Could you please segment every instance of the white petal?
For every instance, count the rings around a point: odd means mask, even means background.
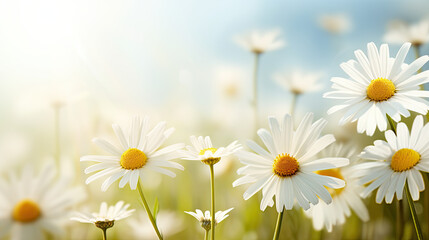
[[[320,159],[312,161],[308,163],[303,164],[300,169],[303,171],[308,171],[306,172],[315,171],[329,169],[341,167],[345,166],[349,164],[349,159],[345,158],[322,158],[324,159]]]

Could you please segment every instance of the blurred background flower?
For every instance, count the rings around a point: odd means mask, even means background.
[[[350,30],[351,26],[351,22],[349,18],[346,14],[342,13],[337,13],[339,14],[324,14],[319,17],[318,22],[318,23],[322,29],[330,33],[331,34],[342,34]]]

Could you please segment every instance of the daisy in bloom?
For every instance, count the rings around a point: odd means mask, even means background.
[[[83,199],[85,195],[83,189],[79,187],[71,187],[68,180],[61,177],[57,177],[54,164],[45,164],[39,175],[35,175],[30,166],[25,167],[20,177],[11,172],[9,180],[0,179],[0,239],[8,235],[15,240],[26,240],[30,239],[35,240],[46,239],[45,233],[58,237],[63,234],[62,226],[66,221],[72,207]]]
[[[129,204],[124,205],[124,201],[119,201],[113,206],[108,207],[107,202],[102,202],[99,212],[90,214],[84,213],[76,213],[77,217],[72,217],[71,220],[78,221],[84,223],[93,223],[97,227],[103,230],[103,239],[106,239],[106,229],[113,227],[115,221],[118,220],[123,219],[130,216],[135,210],[134,209],[128,210]]]
[[[297,99],[301,94],[309,92],[314,92],[319,90],[324,86],[319,82],[318,82],[320,78],[320,74],[314,73],[306,73],[300,70],[296,70],[289,75],[281,74],[277,74],[273,76],[278,85],[282,86],[286,90],[292,92],[292,99],[291,103],[290,114],[293,115],[295,110],[296,104]]]
[[[210,169],[211,189],[211,212],[215,212],[215,203],[214,180],[214,165],[220,161],[222,157],[226,157],[229,156],[241,148],[241,145],[235,141],[230,144],[226,147],[214,148],[209,136],[204,137],[200,136],[199,137],[191,136],[190,138],[192,146],[186,146],[187,151],[182,151],[182,158],[186,160],[195,160],[203,162],[205,164],[209,165]],[[211,239],[214,240],[215,228],[215,216],[212,216],[212,224],[211,228],[213,229]]]
[[[235,41],[242,47],[247,50],[256,54],[260,54],[269,51],[273,51],[279,49],[285,45],[284,41],[280,37],[281,31],[277,29],[273,29],[275,30],[263,31],[255,30],[245,35],[239,36],[235,38]]]
[[[215,93],[222,100],[227,100],[228,104],[230,104],[229,100],[234,99],[236,100],[241,98],[244,94],[245,85],[245,81],[248,77],[245,70],[238,66],[218,66],[213,73],[214,77],[213,81]]]
[[[214,148],[209,136],[204,137],[200,136],[199,137],[191,136],[190,139],[192,146],[186,146],[187,151],[181,151],[183,159],[188,160],[195,160],[200,161],[208,165],[212,165],[218,163],[221,159],[223,157],[229,156],[241,148],[241,145],[235,141],[230,144],[226,147]]]
[[[86,180],[87,184],[99,178],[107,176],[101,187],[102,191],[106,191],[111,184],[120,178],[119,187],[123,188],[128,182],[132,190],[136,189],[140,176],[144,175],[146,171],[155,171],[173,177],[177,176],[172,171],[165,169],[165,167],[183,170],[183,166],[170,160],[180,157],[177,151],[183,148],[185,144],[175,144],[162,148],[160,147],[170,135],[174,132],[173,128],[166,129],[166,122],[158,123],[151,131],[149,125],[148,118],[144,118],[142,122],[140,118],[134,117],[127,139],[120,125],[114,124],[112,126],[121,144],[119,148],[102,139],[96,138],[92,141],[109,153],[111,154],[107,156],[91,155],[81,157],[81,161],[93,161],[97,163],[84,169],[86,174],[99,171]]]
[[[120,201],[112,206],[108,206],[106,202],[102,202],[99,212],[97,212],[90,214],[77,212],[75,217],[72,217],[71,220],[78,221],[84,223],[94,223],[97,227],[101,224],[109,224],[113,227],[114,221],[126,218],[130,216],[136,209],[128,209],[130,204],[124,205],[124,201]]]
[[[264,32],[255,30],[246,35],[240,36],[235,39],[238,44],[245,49],[253,53],[254,57],[253,81],[252,86],[252,96],[251,103],[253,111],[254,129],[256,130],[259,126],[258,93],[258,76],[260,56],[264,52],[276,50],[284,46],[284,41],[278,37],[281,32],[276,29]]]
[[[242,163],[246,165],[238,170],[237,173],[244,176],[236,180],[233,184],[234,187],[239,185],[252,183],[243,196],[245,201],[262,189],[263,197],[259,208],[264,211],[268,205],[273,206],[273,196],[275,196],[276,202],[276,208],[279,213],[282,213],[284,207],[288,210],[292,209],[295,198],[299,205],[306,210],[310,208],[310,203],[315,205],[319,202],[319,198],[328,204],[332,202],[332,198],[329,192],[325,187],[329,187],[335,189],[341,188],[345,186],[345,182],[341,179],[335,177],[316,174],[315,171],[325,170],[345,166],[350,162],[347,158],[334,157],[314,158],[319,152],[335,141],[333,135],[325,135],[320,138],[321,132],[327,123],[323,118],[313,123],[313,113],[307,113],[297,129],[294,131],[292,119],[290,115],[286,114],[280,123],[274,116],[269,118],[270,131],[263,129],[258,130],[258,134],[268,151],[261,147],[253,141],[248,141],[247,146],[256,153],[241,150],[236,154]]]
[[[414,121],[410,133],[405,123],[400,122],[397,126],[397,131],[396,135],[391,129],[385,132],[386,141],[380,140],[376,140],[373,146],[367,146],[360,155],[360,157],[371,161],[357,165],[357,169],[356,176],[361,177],[360,184],[370,183],[365,189],[362,194],[363,198],[367,196],[373,191],[378,188],[376,196],[376,202],[381,203],[384,198],[386,203],[392,203],[395,193],[398,200],[402,199],[404,187],[406,182],[413,201],[419,200],[419,192],[424,190],[425,187],[422,175],[419,171],[429,172],[429,140],[427,136],[429,136],[429,124],[423,125],[423,116],[417,116]]]
[[[297,95],[309,92],[313,92],[321,90],[323,86],[319,81],[321,76],[317,73],[310,73],[299,70],[296,70],[289,74],[277,74],[273,76],[277,84],[282,87],[286,90],[292,93]]]
[[[350,21],[347,15],[343,14],[331,14],[329,15],[323,15],[319,17],[318,22],[321,28],[332,34],[340,34],[345,32],[349,30],[351,26]]]
[[[395,21],[388,30],[384,36],[384,40],[389,43],[402,44],[405,42],[409,42],[417,46],[423,45],[429,41],[429,19],[425,19],[421,21],[410,25],[409,25],[401,21]]]
[[[409,110],[422,114],[426,114],[429,108],[429,102],[422,98],[429,97],[429,91],[420,90],[419,85],[429,82],[429,71],[422,72],[414,75],[414,73],[424,65],[429,60],[429,56],[422,56],[408,65],[403,63],[411,45],[410,43],[403,44],[395,58],[390,58],[388,44],[381,45],[380,52],[372,41],[368,46],[368,57],[360,50],[355,51],[356,60],[350,60],[340,65],[343,70],[348,74],[350,78],[345,78],[335,77],[331,79],[333,91],[324,94],[325,98],[339,99],[342,102],[328,110],[328,115],[338,111],[344,111],[345,113],[341,119],[340,124],[350,121],[352,122],[357,121],[357,131],[360,133],[366,132],[367,135],[372,136],[377,128],[381,131],[385,131],[387,127],[387,120],[386,115],[390,116],[396,122],[400,121],[401,115],[406,117],[410,116]]]
[[[184,225],[183,218],[176,213],[172,211],[167,211],[163,210],[165,211],[161,211],[157,214],[156,221],[161,231],[164,238],[170,237],[180,232],[184,229]],[[132,229],[134,235],[137,239],[150,240],[154,240],[158,239],[156,235],[153,231],[147,218],[143,213],[140,213],[137,219],[130,219],[129,225]]]
[[[356,161],[357,149],[352,147],[351,145],[345,146],[341,144],[334,144],[322,151],[319,155],[321,157],[338,156],[344,157],[350,160],[352,164],[341,168],[322,170],[316,172],[317,174],[334,177],[344,180],[346,184],[344,188],[336,189],[327,188],[333,199],[330,205],[320,201],[317,205],[313,205],[310,209],[306,211],[307,216],[311,217],[313,221],[313,225],[316,230],[321,230],[324,226],[331,233],[333,225],[339,225],[344,223],[347,217],[351,216],[351,210],[353,210],[362,221],[369,221],[369,213],[359,194],[363,191],[364,187],[358,183],[359,178],[352,176],[354,171],[353,166]]]
[[[201,225],[206,231],[210,231],[211,227],[211,221],[212,217],[211,216],[210,211],[205,211],[205,213],[203,213],[200,209],[196,209],[196,212],[188,212],[186,211],[184,212],[194,217],[199,221]],[[229,216],[228,213],[234,208],[231,208],[224,211],[219,211],[215,213],[215,225],[219,223],[225,219]]]

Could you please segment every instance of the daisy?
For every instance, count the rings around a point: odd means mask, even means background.
[[[262,189],[263,197],[260,206],[260,210],[264,211],[268,205],[272,206],[274,201],[272,199],[275,195],[276,203],[276,208],[279,213],[283,211],[283,206],[288,210],[292,209],[295,197],[299,205],[306,210],[310,208],[310,203],[317,204],[320,198],[328,204],[332,202],[332,198],[325,186],[336,189],[344,187],[344,181],[334,177],[318,175],[313,171],[324,170],[344,166],[348,164],[349,160],[345,158],[333,157],[314,159],[314,156],[326,147],[335,141],[334,135],[325,135],[320,137],[321,132],[327,123],[323,118],[313,123],[313,113],[307,113],[297,129],[294,132],[292,119],[290,115],[286,114],[280,124],[275,117],[269,117],[270,132],[265,129],[259,129],[258,134],[268,150],[267,151],[251,140],[246,144],[256,153],[245,151],[239,151],[237,155],[241,162],[246,165],[238,170],[237,173],[244,176],[236,180],[233,184],[234,187],[244,184],[253,183],[243,195],[245,201]]]
[[[321,28],[332,34],[340,34],[348,31],[351,27],[350,20],[347,15],[343,14],[332,14],[328,15],[323,15],[319,17],[318,22]]]
[[[166,129],[166,122],[158,123],[151,131],[149,127],[148,118],[142,120],[138,117],[134,118],[127,139],[120,125],[114,124],[112,126],[121,144],[119,148],[104,140],[96,138],[92,141],[111,154],[107,156],[91,155],[81,157],[81,161],[93,161],[97,163],[84,169],[86,174],[100,171],[86,179],[86,185],[99,178],[107,176],[101,187],[102,191],[106,191],[111,184],[120,178],[119,187],[123,188],[128,182],[132,190],[136,189],[140,177],[144,176],[146,171],[152,170],[172,177],[177,176],[173,172],[164,168],[165,167],[183,170],[183,166],[170,160],[180,157],[177,151],[183,148],[184,144],[175,144],[162,148],[160,148],[166,139],[174,132],[173,128]]]
[[[387,127],[387,122],[386,115],[390,116],[396,122],[400,121],[401,115],[406,117],[410,116],[409,110],[422,114],[426,114],[429,108],[429,102],[422,98],[429,97],[429,91],[424,91],[419,89],[419,85],[429,82],[429,71],[422,72],[414,75],[413,73],[419,69],[429,60],[429,56],[422,56],[408,65],[403,63],[411,45],[410,43],[403,44],[395,58],[390,58],[387,44],[382,44],[379,52],[373,42],[368,44],[368,57],[360,50],[355,51],[356,60],[351,60],[340,65],[343,70],[350,76],[350,79],[335,77],[331,79],[334,91],[323,94],[325,98],[339,99],[341,104],[333,107],[328,110],[328,115],[338,111],[344,111],[345,113],[341,119],[340,124],[350,121],[352,122],[357,121],[357,131],[372,136],[377,128],[381,131],[385,131]]]
[[[18,240],[20,239],[25,240],[30,239],[35,240],[46,239],[46,233],[58,237],[64,233],[62,227],[66,222],[66,218],[69,214],[72,207],[83,199],[85,195],[83,189],[79,187],[71,187],[68,181],[61,176],[57,177],[54,164],[45,164],[39,175],[35,175],[31,167],[27,166],[23,171],[20,177],[11,172],[9,179],[0,179],[0,238],[10,235],[11,239]]]
[[[264,31],[254,30],[249,33],[235,38],[236,43],[245,49],[256,54],[261,54],[268,51],[273,51],[279,49],[285,45],[284,41],[280,37],[281,31],[277,29],[272,29],[274,30]]]
[[[384,40],[389,43],[402,44],[405,42],[409,42],[416,46],[423,45],[429,41],[429,19],[424,19],[419,22],[409,25],[401,21],[395,21],[388,30],[384,36]]]
[[[369,213],[359,194],[365,189],[358,182],[359,178],[352,176],[354,171],[353,166],[356,161],[357,149],[352,147],[352,145],[345,146],[341,144],[335,144],[322,151],[320,157],[336,156],[348,158],[352,163],[349,165],[341,168],[322,170],[315,173],[322,175],[335,177],[346,181],[346,187],[339,189],[328,189],[333,199],[331,204],[327,204],[323,202],[319,202],[317,205],[313,205],[310,209],[306,211],[307,216],[311,217],[313,221],[313,225],[316,230],[321,230],[324,226],[331,233],[333,225],[340,225],[344,223],[347,217],[351,216],[351,211],[352,209],[362,221],[369,221]]]
[[[277,74],[273,76],[277,84],[286,90],[294,94],[298,95],[309,92],[313,92],[321,90],[323,86],[319,81],[320,79],[320,74],[316,73],[310,73],[299,70],[296,70],[289,74]]]
[[[196,209],[196,212],[188,212],[186,211],[184,212],[194,217],[199,221],[201,225],[207,232],[210,231],[211,227],[211,221],[212,217],[211,216],[210,211],[205,211],[204,215],[203,213],[200,209]],[[234,208],[231,208],[224,211],[219,211],[215,213],[215,225],[216,225],[225,219],[229,216],[228,213]]]
[[[182,151],[182,158],[186,160],[195,160],[200,161],[210,166],[211,192],[211,212],[215,212],[214,172],[214,165],[220,161],[222,157],[227,157],[229,156],[241,148],[241,145],[235,141],[230,144],[226,147],[214,148],[209,136],[204,137],[200,136],[199,137],[191,136],[190,138],[192,145],[186,147],[187,151]],[[215,216],[212,216],[212,224],[211,228],[213,229],[211,239],[214,240],[215,226]]]
[[[197,137],[195,136],[191,136],[190,139],[192,146],[186,146],[187,151],[181,151],[183,159],[188,160],[193,160],[200,161],[208,165],[212,165],[218,163],[222,157],[226,157],[232,154],[241,148],[241,145],[235,141],[225,147],[214,148],[209,136],[204,137],[202,136]]]
[[[124,201],[119,201],[114,205],[108,207],[107,202],[102,202],[99,212],[90,214],[77,212],[75,217],[72,217],[71,220],[78,221],[84,223],[92,223],[96,225],[96,226],[103,223],[108,224],[106,223],[110,223],[113,227],[114,221],[126,218],[130,216],[136,209],[132,209],[128,210],[130,204],[124,205]]]
[[[259,61],[260,55],[265,52],[270,51],[276,50],[284,46],[284,40],[279,39],[280,31],[276,29],[264,32],[255,30],[246,35],[240,36],[235,38],[236,42],[245,49],[253,53],[254,57],[254,61],[252,91],[252,95],[251,104],[253,111],[254,129],[255,127],[255,131],[259,126],[258,93],[258,81]]]
[[[163,210],[165,211],[161,211],[157,214],[156,221],[162,233],[162,236],[166,238],[174,235],[180,232],[184,229],[184,225],[183,218],[176,213],[172,211],[167,211]],[[151,240],[158,239],[156,235],[151,227],[149,222],[142,212],[138,215],[138,219],[130,219],[129,225],[132,229],[134,236],[138,239],[144,239]]]
[[[71,220],[78,221],[84,223],[92,223],[103,231],[103,239],[107,239],[106,232],[107,229],[113,227],[115,221],[118,220],[123,219],[130,216],[135,210],[134,209],[128,210],[129,204],[124,205],[124,201],[119,201],[113,206],[108,207],[106,202],[102,202],[99,212],[90,214],[77,212],[75,217],[72,217]]]
[[[214,87],[212,88],[216,91],[215,94],[222,100],[238,100],[243,97],[245,93],[244,89],[246,89],[245,82],[248,78],[245,70],[238,66],[218,66],[213,73],[214,77],[213,81]],[[231,101],[228,101],[228,104],[231,104]]]
[[[360,155],[361,158],[371,160],[370,162],[359,164],[356,176],[361,177],[360,182],[362,184],[370,183],[365,189],[361,195],[366,198],[371,192],[378,188],[376,196],[376,202],[381,203],[384,199],[387,204],[392,203],[395,193],[398,200],[402,199],[403,195],[404,186],[408,188],[412,198],[416,202],[419,198],[419,192],[424,190],[425,187],[422,175],[419,171],[429,172],[429,140],[427,137],[429,134],[429,124],[423,125],[423,118],[420,114],[414,120],[411,132],[407,128],[406,124],[401,122],[397,126],[397,131],[396,135],[391,129],[385,132],[386,141],[380,140],[376,140],[373,146],[367,146]],[[407,186],[404,185],[407,181]]]

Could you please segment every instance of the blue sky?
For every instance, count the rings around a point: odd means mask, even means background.
[[[287,94],[276,86],[272,79],[272,74],[298,68],[310,71],[320,71],[325,73],[323,80],[329,88],[329,77],[344,76],[339,67],[340,63],[353,57],[353,51],[359,48],[365,48],[367,42],[374,41],[379,45],[389,20],[400,19],[413,22],[428,16],[425,11],[429,6],[427,1],[274,1],[225,1],[199,1],[195,0],[173,1],[122,1],[104,0],[82,1],[22,0],[14,2],[0,0],[0,40],[0,62],[3,66],[0,75],[4,87],[16,92],[24,83],[27,87],[58,81],[83,81],[95,95],[100,95],[119,105],[144,103],[162,107],[180,87],[179,76],[184,69],[191,74],[193,80],[188,87],[189,98],[204,106],[216,100],[209,96],[213,70],[218,65],[235,65],[252,71],[252,56],[236,45],[232,39],[236,35],[254,29],[281,29],[287,46],[278,51],[267,53],[262,58],[260,75],[262,104],[268,105],[274,102],[287,100]],[[316,20],[321,14],[343,13],[351,17],[352,30],[336,39],[319,28]],[[327,109],[326,102],[320,99],[322,92],[303,98],[303,104],[313,103],[316,109]],[[391,54],[400,46],[391,46]],[[427,53],[428,47],[423,47],[422,52]],[[409,62],[414,57],[410,53]]]

